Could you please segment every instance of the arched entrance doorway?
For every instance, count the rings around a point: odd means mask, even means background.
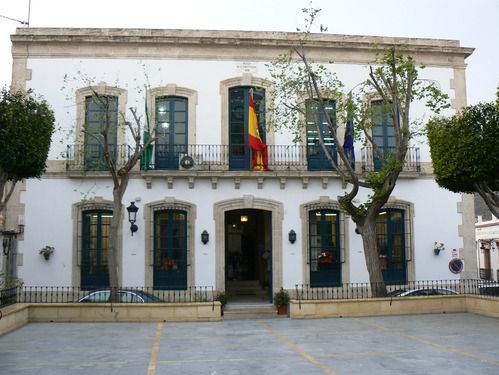
[[[272,280],[272,249],[271,226],[271,211],[256,209],[238,209],[225,212],[225,282],[227,298],[232,302],[271,302]]]
[[[251,195],[246,195],[240,198],[224,200],[214,204],[214,217],[216,232],[215,240],[216,258],[216,289],[219,291],[229,292],[226,288],[226,281],[230,281],[228,276],[229,270],[227,269],[226,254],[229,252],[227,248],[228,241],[238,241],[236,240],[228,240],[229,236],[229,231],[226,224],[236,224],[237,220],[241,221],[241,215],[248,215],[248,222],[254,216],[253,220],[257,223],[263,223],[264,229],[256,229],[256,231],[261,230],[260,237],[267,236],[267,239],[262,243],[271,245],[267,266],[270,267],[268,285],[269,297],[282,286],[282,235],[283,231],[282,224],[284,211],[282,203],[273,200],[262,198],[257,198]],[[242,234],[252,234],[248,226],[248,232],[240,233],[242,242]],[[234,220],[234,223],[229,223],[229,220]],[[270,298],[264,302],[269,303]],[[254,252],[258,253],[257,248]]]

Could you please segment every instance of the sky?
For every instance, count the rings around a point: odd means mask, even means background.
[[[468,67],[466,71],[468,104],[494,100],[499,81],[499,0],[313,0],[313,7],[322,9],[317,22],[328,27],[328,33],[335,34],[413,37],[460,40],[461,46],[475,48],[474,53],[467,60]],[[235,30],[274,31],[294,31],[303,24],[302,8],[310,5],[308,0],[108,0],[31,0],[30,27],[84,27]],[[10,35],[15,33],[16,27],[26,27],[19,23],[0,17],[0,87],[10,85],[11,71]],[[0,15],[24,21],[28,20],[28,0],[0,0]]]

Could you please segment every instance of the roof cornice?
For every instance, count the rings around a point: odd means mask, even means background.
[[[301,33],[283,32],[241,31],[147,29],[72,28],[18,28],[15,34],[11,36],[13,47],[13,56],[31,57],[88,56],[89,50],[74,48],[78,45],[94,46],[93,51],[95,57],[109,57],[109,47],[113,47],[114,56],[133,57],[149,57],[154,55],[153,49],[163,49],[163,56],[169,57],[170,53],[177,57],[183,58],[172,49],[201,48],[204,56],[207,50],[225,50],[225,54],[216,54],[220,59],[229,58],[235,53],[238,57],[251,57],[256,60],[267,60],[269,56],[284,52],[297,45],[300,39]],[[325,34],[310,34],[305,43],[307,49],[318,52],[312,58],[323,56],[326,61],[332,56],[324,57],[339,51],[345,52],[362,51],[374,56],[373,46],[379,49],[395,46],[406,53],[420,57],[419,60],[424,63],[427,55],[435,55],[451,57],[443,60],[450,65],[463,64],[464,59],[471,55],[474,49],[461,47],[458,40],[368,36]],[[192,57],[196,54],[188,53],[186,57]],[[53,49],[46,48],[54,45]]]

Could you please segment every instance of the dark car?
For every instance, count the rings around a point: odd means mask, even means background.
[[[157,297],[141,290],[124,289],[120,289],[118,292],[118,301],[121,303],[161,303],[162,301]],[[91,292],[87,295],[79,299],[78,302],[87,303],[103,303],[110,302],[110,289],[104,289],[100,290],[96,290]]]
[[[426,296],[447,295],[455,295],[459,293],[451,289],[445,288],[402,288],[404,289],[399,289],[388,293],[388,296]]]

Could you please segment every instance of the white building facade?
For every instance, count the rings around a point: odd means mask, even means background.
[[[99,127],[99,109],[92,104],[90,84],[109,99],[116,117],[112,145],[117,163],[127,151],[128,135],[119,114],[134,106],[144,116],[146,104],[152,123],[158,124],[158,136],[148,159],[134,169],[124,200],[125,207],[132,201],[138,207],[137,230],[132,237],[125,212],[120,235],[119,270],[122,285],[175,289],[206,285],[222,291],[241,281],[250,281],[265,290],[294,289],[296,284],[327,287],[368,281],[361,239],[352,220],[341,211],[336,197],[345,191],[338,173],[315,157],[321,151],[313,143],[313,134],[304,128],[300,144],[293,143],[291,134],[264,128],[273,87],[266,64],[295,44],[298,37],[295,33],[166,30],[84,29],[48,29],[22,28],[13,37],[13,86],[41,94],[54,108],[58,130],[54,135],[46,172],[41,179],[27,180],[16,192],[6,213],[8,225],[24,221],[25,232],[18,236],[17,256],[18,274],[27,285],[59,285],[92,288],[107,285],[106,243],[112,206],[112,180],[102,166],[100,150],[82,131],[84,123]],[[429,150],[425,142],[414,142],[396,187],[378,222],[378,242],[385,279],[395,282],[476,277],[473,198],[440,189],[433,178]],[[374,56],[371,45],[381,48],[397,45],[426,67],[419,76],[436,81],[453,101],[447,115],[466,105],[465,60],[473,51],[459,46],[458,41],[328,35],[312,35],[307,45],[310,58],[327,64],[349,90],[365,79]],[[252,170],[247,138],[248,90],[253,89],[261,132],[269,151],[269,171]],[[443,243],[447,249],[456,248],[466,264],[464,273],[455,276],[449,270],[450,251],[434,255],[433,242]],[[355,143],[356,169],[360,172],[376,169],[371,148]],[[412,119],[429,119],[423,103],[414,102]],[[46,245],[56,248],[48,262],[37,252]],[[337,120],[341,134],[346,126]]]

